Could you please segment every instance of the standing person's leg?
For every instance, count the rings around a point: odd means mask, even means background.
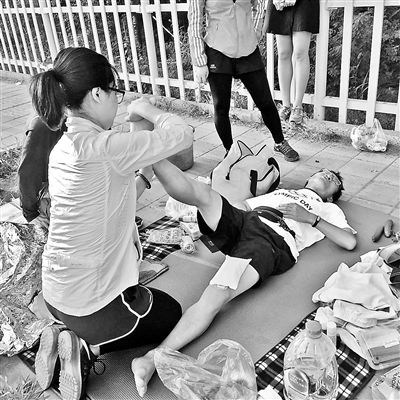
[[[208,80],[210,87],[213,100],[214,112],[214,121],[217,132],[226,150],[229,150],[233,143],[229,114],[231,95],[232,76],[228,74],[216,73],[209,73]]]
[[[283,107],[280,111],[280,116],[282,120],[286,120],[289,118],[291,109],[290,94],[291,83],[293,75],[293,71],[292,56],[293,50],[292,37],[289,35],[281,35],[277,34],[275,35],[278,53],[278,75],[279,85],[282,97],[282,103]]]
[[[256,71],[251,72],[239,75],[241,80],[250,94],[261,113],[264,122],[270,131],[275,142],[274,150],[281,153],[282,153],[286,161],[297,161],[299,157],[298,153],[294,150],[284,138],[282,131],[282,127],[278,112],[272,97],[264,68]]]
[[[309,50],[311,36],[311,32],[302,31],[300,32],[293,32],[293,51],[294,65],[295,87],[295,97],[293,105],[293,111],[289,121],[301,124],[303,117],[302,102],[309,78],[310,69]]]

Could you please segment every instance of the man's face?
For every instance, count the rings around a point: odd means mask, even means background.
[[[324,170],[318,172],[310,177],[306,186],[307,187],[314,190],[319,194],[320,194],[323,199],[327,199],[337,192],[341,185],[341,183],[339,179],[334,173],[327,169],[322,169]]]

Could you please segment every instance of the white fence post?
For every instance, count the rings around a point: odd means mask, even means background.
[[[159,95],[160,93],[159,87],[156,83],[156,78],[158,78],[158,69],[155,43],[151,12],[148,12],[149,0],[141,0],[141,8],[143,21],[143,25],[145,34],[146,48],[147,51],[149,68],[151,85],[152,85],[152,90],[154,95]]]
[[[380,57],[382,42],[384,12],[384,2],[380,2],[375,5],[374,10],[374,15],[372,37],[372,42],[370,64],[370,68],[368,84],[368,90],[367,103],[366,118],[365,122],[367,126],[373,126],[376,108],[377,94],[379,77],[380,61]]]
[[[314,105],[314,118],[318,120],[324,120],[325,116],[325,107],[323,103],[326,93],[328,59],[329,21],[329,12],[327,0],[320,0],[320,26],[324,29],[320,29],[320,33],[318,34],[316,48],[315,73],[315,86],[313,103]]]
[[[53,31],[51,25],[50,17],[49,16],[49,12],[47,11],[47,7],[46,0],[39,0],[39,4],[40,6],[43,23],[46,35],[46,39],[48,43],[51,57],[52,60],[54,60],[57,54],[57,48],[55,40],[53,35]]]

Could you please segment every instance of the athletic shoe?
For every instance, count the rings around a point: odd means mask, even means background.
[[[78,400],[85,399],[86,395],[86,386],[88,377],[93,366],[97,358],[92,352],[86,342],[78,337],[73,331],[64,331],[60,333],[58,341],[58,350],[61,364],[61,368],[59,382],[59,389],[63,400]]]
[[[280,119],[283,121],[284,121],[288,120],[291,114],[291,107],[283,106],[278,111]]]
[[[299,154],[291,147],[287,141],[288,140],[284,140],[282,143],[274,145],[274,151],[283,154],[286,161],[293,162],[299,160]]]
[[[53,325],[45,328],[43,331],[40,338],[40,345],[35,360],[35,372],[37,381],[40,387],[44,390],[48,389],[51,386],[56,386],[58,380],[60,367],[57,348],[58,338],[61,331],[67,329],[62,325]]]
[[[303,108],[301,107],[295,107],[292,111],[290,115],[289,122],[294,123],[299,125],[302,124],[304,115]]]
[[[135,220],[138,230],[143,226],[143,219],[141,217],[137,216],[135,216]]]

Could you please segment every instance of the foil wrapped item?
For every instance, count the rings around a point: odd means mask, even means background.
[[[41,258],[44,246],[47,239],[45,230],[31,224],[23,224],[1,221],[0,226],[0,355],[12,356],[31,347],[36,342],[44,328],[54,322],[48,319],[40,319],[27,308],[41,289]]]

